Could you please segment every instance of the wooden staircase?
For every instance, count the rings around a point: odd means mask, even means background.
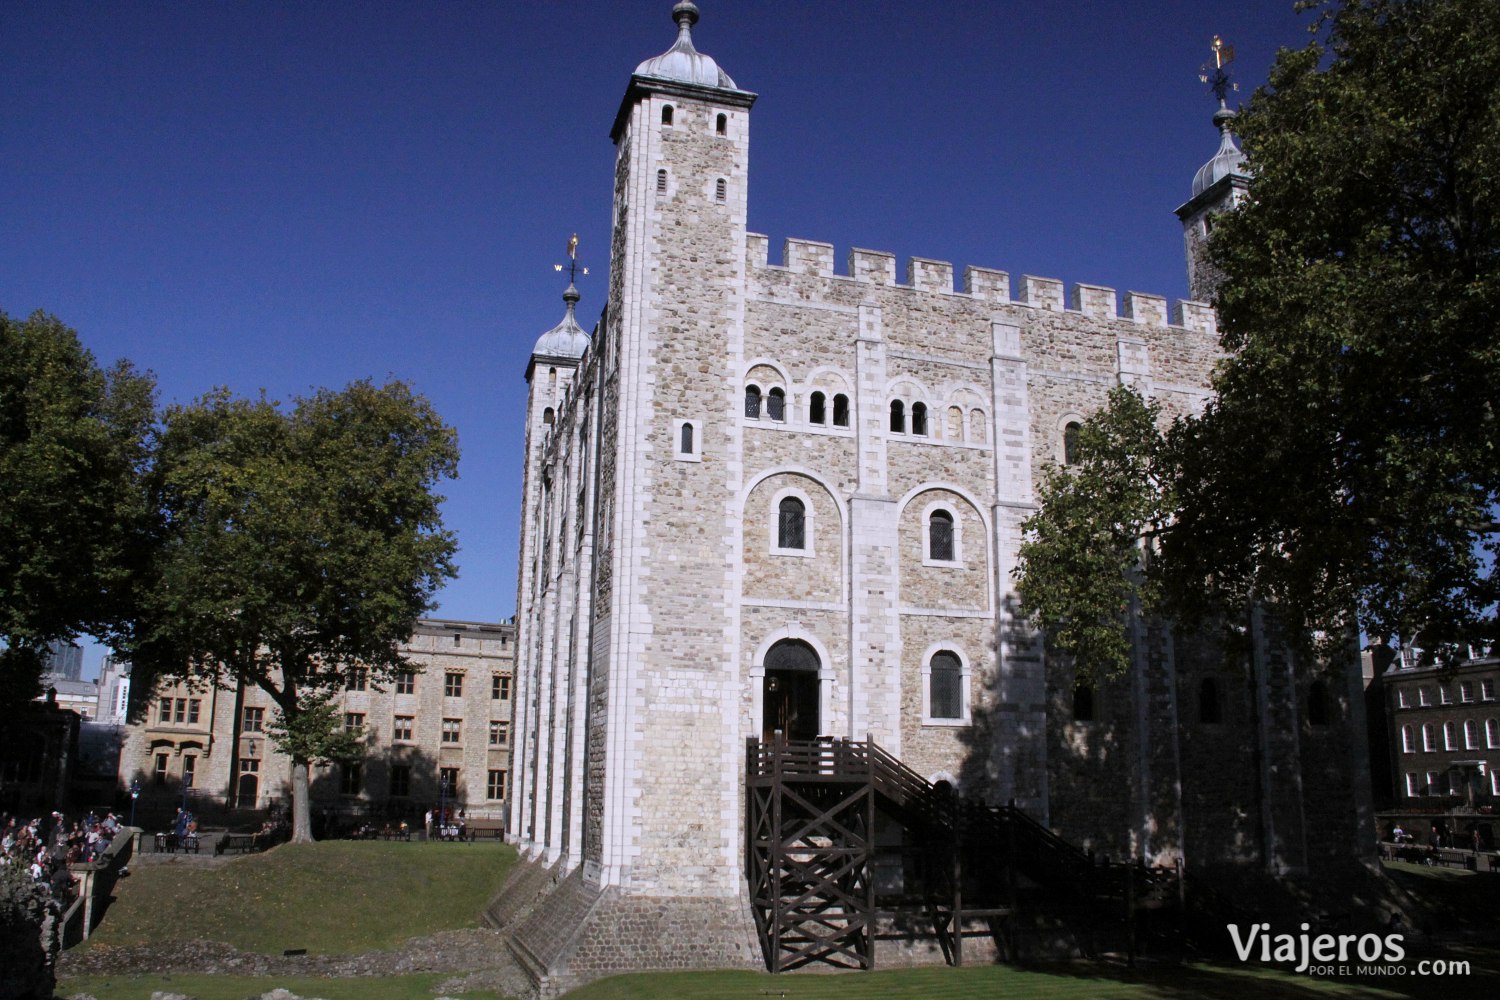
[[[1017,809],[968,801],[926,780],[873,742],[823,738],[805,741],[747,741],[746,867],[754,916],[768,970],[782,973],[815,962],[850,968],[874,969],[877,922],[902,916],[928,922],[948,963],[962,965],[965,928],[981,920],[1001,959],[1013,957],[1012,920],[1018,914],[1045,914],[1070,926],[1080,949],[1091,953],[1103,929],[1125,923],[1130,953],[1134,953],[1133,915],[1140,909],[1170,905],[1177,897],[1177,876],[1130,865],[1102,865]],[[899,844],[883,843],[879,831],[899,827]]]

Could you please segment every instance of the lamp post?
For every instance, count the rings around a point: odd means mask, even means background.
[[[135,827],[136,808],[137,802],[140,795],[141,789],[139,779],[134,779],[130,787],[131,807],[131,813],[130,826]]]

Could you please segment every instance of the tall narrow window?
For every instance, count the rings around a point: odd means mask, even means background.
[[[770,389],[767,395],[767,414],[772,421],[783,421],[785,417],[785,391],[778,387]]]
[[[165,785],[168,775],[168,754],[164,753],[158,753],[155,758],[154,773],[154,784],[159,785]]]
[[[970,411],[970,426],[969,439],[971,443],[983,444],[987,441],[986,418],[984,411],[976,408]]]
[[[950,440],[961,440],[963,436],[963,411],[957,406],[950,406],[948,410],[947,425],[947,435]]]
[[[824,394],[820,392],[814,392],[811,396],[809,404],[809,423],[821,425],[826,423],[826,407]]]
[[[927,409],[924,403],[918,402],[912,405],[911,412],[911,431],[914,435],[927,436]]]
[[[192,755],[184,755],[182,766],[182,782],[184,787],[189,788],[193,788],[195,784],[196,757]]]
[[[721,113],[716,116],[716,134],[722,136],[727,134],[727,116]]]
[[[761,393],[758,386],[752,384],[746,386],[744,411],[747,418],[757,419],[760,415],[761,403]]]
[[[661,124],[669,126],[673,124],[674,110],[671,105],[666,105],[662,107],[661,116]]]
[[[1492,749],[1500,748],[1500,720],[1494,719],[1490,719],[1486,721],[1486,736],[1487,748]]]
[[[689,455],[693,453],[694,444],[693,435],[693,426],[689,423],[684,423],[681,428],[680,437],[680,453]]]
[[[362,765],[358,762],[345,762],[342,766],[340,793],[344,795],[356,795],[360,794],[362,783]]]
[[[805,548],[805,509],[802,501],[794,497],[786,497],[781,500],[778,509],[779,518],[778,527],[778,547],[782,549],[795,549],[800,550]]]
[[[1308,722],[1314,726],[1325,726],[1329,724],[1330,708],[1330,699],[1326,683],[1321,680],[1315,680],[1309,685],[1307,706]]]
[[[1479,739],[1478,724],[1477,720],[1470,719],[1464,722],[1464,737],[1465,749],[1479,749]]]
[[[487,775],[486,794],[489,801],[501,800],[505,799],[506,775],[506,770],[489,770]]]
[[[442,767],[439,772],[440,795],[447,798],[451,798],[457,793],[459,781],[459,769],[455,767]]]
[[[726,201],[727,187],[726,180],[721,178],[716,181],[715,190],[715,195],[716,201],[722,203]]]
[[[1222,712],[1218,684],[1216,678],[1203,678],[1200,683],[1199,690],[1199,722],[1204,723],[1215,724],[1222,722]]]
[[[1437,748],[1436,727],[1431,723],[1425,723],[1422,727],[1423,748],[1424,752],[1435,752]]]
[[[1064,428],[1063,437],[1064,465],[1076,465],[1080,461],[1079,448],[1079,439],[1081,426],[1077,421],[1068,423]]]
[[[890,405],[890,431],[894,433],[905,433],[905,414],[904,403],[900,400],[893,400]]]
[[[939,509],[932,512],[929,518],[928,528],[929,544],[929,558],[934,561],[950,562],[954,560],[954,519],[950,512]]]
[[[841,394],[835,394],[833,404],[833,421],[835,427],[849,427],[849,405],[848,396]]]
[[[1091,722],[1095,720],[1095,704],[1094,689],[1091,685],[1084,682],[1079,682],[1074,686],[1073,697],[1073,717],[1076,722]]]
[[[930,664],[929,716],[934,719],[962,719],[962,668],[960,659],[955,653],[944,650],[933,654]]]
[[[664,169],[658,169],[656,177],[656,189],[657,193],[666,193],[667,189],[667,171]]]
[[[1451,721],[1444,723],[1444,750],[1453,750],[1458,749],[1457,734],[1457,728],[1455,723]]]
[[[1414,753],[1416,750],[1414,727],[1409,724],[1402,727],[1402,751],[1405,753]]]
[[[407,797],[410,793],[411,765],[403,764],[394,764],[390,766],[389,777],[389,796],[394,797]]]

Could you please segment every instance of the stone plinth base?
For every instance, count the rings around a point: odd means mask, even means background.
[[[734,897],[668,897],[627,894],[616,887],[601,887],[585,879],[581,868],[554,882],[557,873],[532,861],[518,864],[487,913],[490,920],[508,931],[507,944],[534,983],[539,998],[552,998],[595,979],[626,972],[688,969],[763,968],[748,900],[743,893]],[[532,896],[529,902],[513,902],[507,898],[514,891],[517,897]]]

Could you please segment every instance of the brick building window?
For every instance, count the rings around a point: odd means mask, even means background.
[[[457,792],[459,781],[459,769],[455,767],[445,767],[440,769],[439,774],[440,793],[447,798],[452,798]]]
[[[1444,746],[1445,750],[1453,750],[1458,749],[1457,732],[1457,728],[1454,722],[1450,721],[1445,723],[1443,728],[1444,734]]]
[[[509,725],[506,721],[492,720],[489,724],[489,746],[503,747],[508,745],[508,733]]]
[[[392,734],[392,742],[412,742],[413,736],[414,716],[394,716]]]
[[[761,404],[761,392],[758,386],[754,384],[750,384],[745,387],[744,402],[744,414],[746,418],[755,419],[760,418]]]
[[[1437,744],[1436,727],[1431,723],[1427,723],[1422,725],[1423,750],[1426,752],[1436,752],[1437,748]]]
[[[1431,694],[1429,688],[1424,685],[1418,688],[1418,702],[1421,707],[1426,707],[1431,705]]]
[[[833,404],[833,425],[839,427],[848,427],[850,418],[848,396],[841,394],[835,394]]]
[[[1425,773],[1425,785],[1424,794],[1428,796],[1432,796],[1441,794],[1439,783],[1439,773],[1430,771]]]
[[[463,692],[463,686],[464,674],[457,672],[446,672],[444,682],[444,697],[461,697]]]
[[[1081,458],[1079,442],[1081,431],[1081,424],[1075,421],[1071,421],[1064,426],[1063,433],[1063,457],[1065,465],[1077,465]]]
[[[1326,726],[1330,723],[1331,707],[1331,701],[1326,683],[1321,680],[1315,680],[1309,685],[1307,707],[1308,722],[1314,726]]]
[[[1460,683],[1460,700],[1465,703],[1474,701],[1474,686],[1472,681],[1464,681]]]
[[[346,762],[341,765],[340,786],[340,793],[344,795],[360,795],[362,784],[362,764],[358,762]]]
[[[1406,753],[1412,753],[1416,751],[1415,742],[1415,736],[1414,727],[1409,724],[1402,727],[1402,750]]]
[[[1490,719],[1486,721],[1486,736],[1487,748],[1493,749],[1500,748],[1500,720],[1494,719]]]
[[[507,772],[503,770],[489,770],[487,775],[486,796],[490,801],[505,799],[505,792]]]
[[[197,725],[199,722],[201,703],[201,699],[190,699],[188,703],[188,717],[187,721],[189,725]]]
[[[905,406],[902,400],[893,400],[890,405],[889,429],[893,433],[905,433],[906,426],[905,417]]]
[[[1495,690],[1495,682],[1491,679],[1481,679],[1481,699],[1487,701],[1492,701],[1496,699]]]
[[[1465,749],[1479,749],[1479,728],[1477,720],[1471,719],[1464,722],[1464,739]]]
[[[184,788],[195,788],[196,761],[196,756],[192,755],[184,755],[182,759],[182,776]]]
[[[171,722],[172,716],[172,699],[163,697],[159,701],[158,722],[161,724],[167,724]]]
[[[264,731],[264,709],[260,707],[247,707],[243,709],[241,730],[245,733],[259,733]]]
[[[497,674],[492,677],[492,700],[510,700],[511,694],[511,676],[507,674]]]
[[[392,797],[405,797],[410,796],[411,765],[405,764],[394,764],[390,766],[389,777],[389,790],[388,794]]]
[[[1080,722],[1090,722],[1095,721],[1095,691],[1092,685],[1085,682],[1077,682],[1073,691],[1073,705],[1072,712],[1074,720]]]
[[[810,398],[809,405],[809,422],[816,425],[823,425],[827,421],[825,395],[821,392],[813,392]]]
[[[715,193],[715,197],[716,201],[722,203],[726,201],[727,191],[727,183],[725,179],[721,178],[716,180]]]
[[[168,774],[168,763],[169,759],[167,753],[157,753],[155,756],[153,780],[155,785],[165,785]]]
[[[346,691],[363,691],[367,690],[368,682],[368,670],[364,668],[356,668],[349,671],[346,677]]]
[[[344,730],[349,733],[358,734],[362,733],[365,723],[365,713],[358,713],[346,712],[344,715]]]
[[[1448,685],[1444,684],[1439,685],[1439,692],[1440,704],[1445,705],[1452,704],[1452,698],[1451,691]]]
[[[1409,692],[1404,688],[1397,690],[1397,700],[1399,708],[1410,708],[1410,701]]]
[[[176,698],[174,705],[174,715],[173,720],[174,724],[183,724],[186,720],[186,699],[180,698]]]
[[[773,421],[781,422],[785,420],[785,391],[779,387],[773,387],[767,392],[766,405],[767,416]]]
[[[926,436],[928,432],[927,423],[927,409],[924,403],[914,402],[911,408],[911,434],[918,436]]]
[[[1407,797],[1412,798],[1418,797],[1421,793],[1421,789],[1418,776],[1417,774],[1408,772],[1405,776],[1406,780],[1406,793]]]
[[[666,126],[670,126],[673,124],[674,110],[671,105],[663,105],[661,113],[661,123]]]
[[[721,113],[716,116],[716,135],[723,136],[727,134],[727,116]]]
[[[456,744],[461,742],[461,720],[452,718],[444,718],[441,725],[441,742],[445,744]]]
[[[411,671],[401,671],[396,674],[395,679],[395,693],[398,695],[409,695],[414,694],[415,678],[415,674]]]

